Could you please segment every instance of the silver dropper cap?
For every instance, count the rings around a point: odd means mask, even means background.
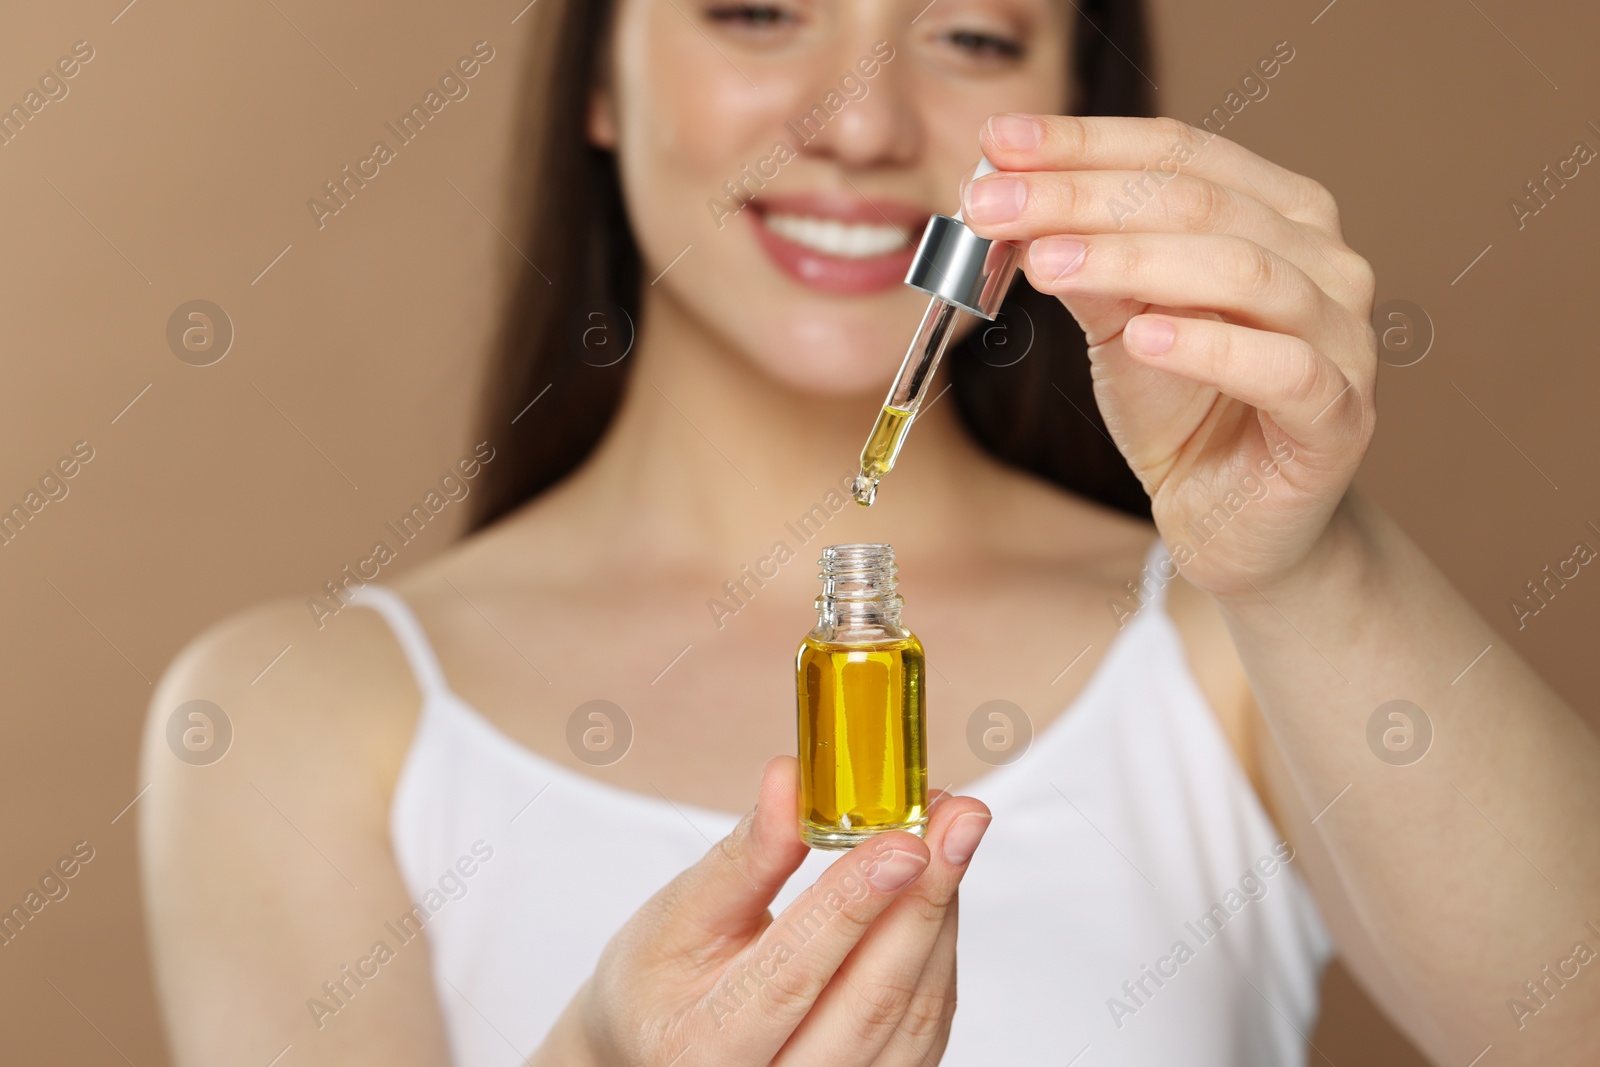
[[[931,217],[905,279],[905,284],[987,320],[993,320],[997,315],[1020,263],[1021,249],[1017,244],[980,237],[963,223],[958,212],[954,217],[936,214]],[[997,170],[985,156],[974,171],[973,180]]]

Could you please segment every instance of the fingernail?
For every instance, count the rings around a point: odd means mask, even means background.
[[[943,849],[947,862],[954,866],[962,866],[968,862],[978,846],[991,821],[991,817],[980,813],[970,812],[959,816],[945,834]]]
[[[1154,355],[1164,353],[1172,347],[1175,337],[1175,328],[1169,321],[1156,318],[1136,317],[1127,323],[1124,332],[1124,342],[1126,346],[1136,351]]]
[[[999,147],[1016,150],[1028,150],[1036,148],[1042,143],[1043,125],[1036,119],[1025,115],[999,114],[991,117],[987,122],[989,140]]]
[[[1021,211],[1026,201],[1027,190],[1025,184],[1018,179],[990,176],[968,183],[964,199],[964,215],[967,220],[982,223],[997,223],[1015,218]]]
[[[1053,280],[1061,278],[1077,269],[1085,259],[1086,245],[1078,240],[1065,237],[1047,237],[1034,241],[1031,246],[1030,257],[1036,273]]]
[[[886,892],[897,890],[907,884],[925,869],[927,861],[922,856],[892,848],[877,855],[870,861],[866,875],[868,881],[878,890]]]

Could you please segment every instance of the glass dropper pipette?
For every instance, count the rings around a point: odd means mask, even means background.
[[[931,299],[861,455],[859,473],[850,486],[853,497],[864,507],[873,504],[878,483],[893,468],[910,428],[920,410],[952,334],[960,310],[992,321],[997,315],[1020,261],[1020,246],[977,236],[962,222],[959,210],[954,217],[934,214],[930,219],[904,282],[929,295]],[[985,156],[974,171],[974,179],[997,170]]]

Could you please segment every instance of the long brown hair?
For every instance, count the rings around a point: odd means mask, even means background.
[[[497,445],[503,458],[485,467],[471,526],[477,530],[502,517],[572,472],[601,440],[620,404],[632,359],[611,360],[639,321],[641,261],[627,220],[614,156],[588,143],[586,119],[590,90],[602,73],[603,46],[614,4],[609,0],[544,0],[533,9],[520,141],[513,171],[520,211],[520,251],[481,405],[481,434]],[[998,458],[1087,498],[1136,516],[1149,517],[1149,499],[1112,442],[1094,400],[1083,334],[1058,299],[1036,292],[1019,276],[995,326],[976,328],[949,352],[953,396],[964,423],[979,443]],[[1070,75],[1073,95],[1068,114],[1149,116],[1153,105],[1145,75],[1151,50],[1141,0],[1080,0]]]

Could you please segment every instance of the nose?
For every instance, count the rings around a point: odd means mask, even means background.
[[[813,105],[790,123],[806,154],[831,159],[848,170],[900,166],[913,162],[924,140],[921,119],[910,92],[911,81],[903,48],[883,36],[867,40],[855,39],[842,47],[831,49],[829,58],[818,61],[818,77],[813,86]]]

